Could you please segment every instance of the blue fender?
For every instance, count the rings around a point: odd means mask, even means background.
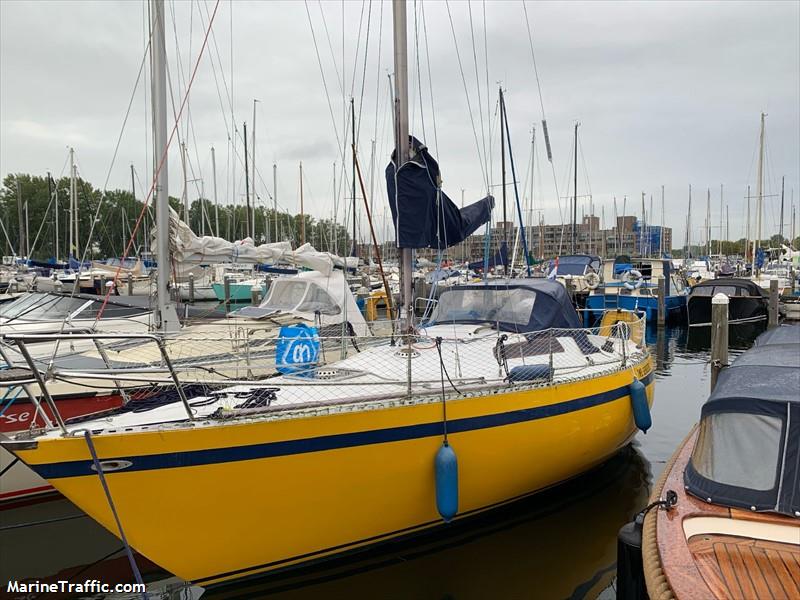
[[[436,504],[438,512],[445,521],[449,522],[458,513],[458,467],[456,454],[451,446],[445,441],[436,453],[435,463]]]
[[[635,378],[629,386],[634,421],[637,427],[645,434],[652,425],[652,419],[647,399],[646,388],[642,382]]]

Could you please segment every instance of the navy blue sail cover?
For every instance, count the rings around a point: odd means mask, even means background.
[[[495,199],[490,195],[461,209],[442,191],[438,190],[437,183],[441,181],[439,165],[422,142],[410,135],[410,160],[397,169],[395,152],[385,172],[389,202],[395,227],[397,246],[401,248],[432,248],[443,249],[461,242],[489,220]]]

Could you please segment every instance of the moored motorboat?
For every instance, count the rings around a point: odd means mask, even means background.
[[[800,598],[800,401],[796,392],[800,387],[800,326],[784,326],[762,334],[753,347],[720,373],[716,387],[701,411],[701,420],[674,454],[653,491],[651,508],[668,499],[669,507],[650,511],[644,519],[642,550],[647,593],[652,600],[708,598]]]
[[[643,312],[649,321],[655,321],[658,313],[658,279],[663,277],[665,284],[664,308],[666,321],[675,321],[683,318],[686,301],[686,290],[682,281],[672,269],[672,261],[668,259],[650,259],[642,258],[632,259],[627,256],[619,256],[613,260],[606,260],[603,266],[602,285],[591,291],[586,299],[586,319],[590,324],[599,321],[605,311],[612,309],[621,309],[629,311]]]
[[[768,298],[763,294],[760,286],[751,280],[740,278],[726,278],[722,279],[714,279],[700,282],[692,287],[687,299],[687,319],[690,326],[711,326],[712,305],[711,301],[714,295],[721,293],[729,298],[728,309],[728,323],[732,324],[762,321],[767,319]]]

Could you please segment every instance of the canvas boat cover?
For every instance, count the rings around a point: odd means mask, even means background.
[[[800,518],[800,325],[785,326],[761,334],[754,346],[721,372],[714,390],[701,411],[700,430],[692,457],[684,474],[685,484],[690,493],[712,503],[758,511],[772,511]]]
[[[410,159],[397,169],[395,152],[385,172],[389,202],[395,229],[398,248],[431,248],[444,249],[461,242],[489,220],[495,199],[490,195],[461,209],[441,190],[441,175],[438,163],[430,154],[426,146],[416,138],[410,136]]]
[[[731,277],[732,278],[719,278],[702,281],[691,288],[690,297],[701,296],[709,296],[713,297],[716,293],[723,293],[730,297],[739,297],[743,296],[758,297],[763,297],[760,286],[753,281],[748,279]]]
[[[425,326],[449,323],[493,323],[499,330],[520,333],[528,333],[553,328],[578,329],[582,326],[578,315],[572,304],[564,286],[557,282],[540,278],[534,279],[518,278],[506,280],[492,280],[488,282],[454,286],[442,292],[430,321]]]
[[[170,250],[173,260],[178,263],[203,264],[235,263],[244,264],[273,264],[278,263],[315,270],[327,275],[337,268],[357,268],[357,258],[353,257],[344,258],[325,252],[317,252],[308,242],[293,250],[289,241],[257,245],[250,237],[234,242],[230,242],[222,238],[210,236],[197,236],[186,223],[182,221],[174,210],[170,209]],[[153,252],[157,252],[157,233],[155,227],[152,231],[153,242],[152,246]]]

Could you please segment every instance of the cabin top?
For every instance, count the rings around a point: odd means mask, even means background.
[[[692,297],[701,296],[713,296],[718,293],[722,293],[730,297],[736,297],[749,296],[762,297],[761,287],[752,280],[741,278],[719,278],[710,280],[703,281],[692,286],[691,293]]]
[[[506,280],[491,280],[485,283],[458,285],[443,291],[427,325],[454,323],[489,323],[504,331],[524,333],[554,328],[577,329],[581,327],[580,319],[571,302],[564,286],[552,280],[518,278]]]

